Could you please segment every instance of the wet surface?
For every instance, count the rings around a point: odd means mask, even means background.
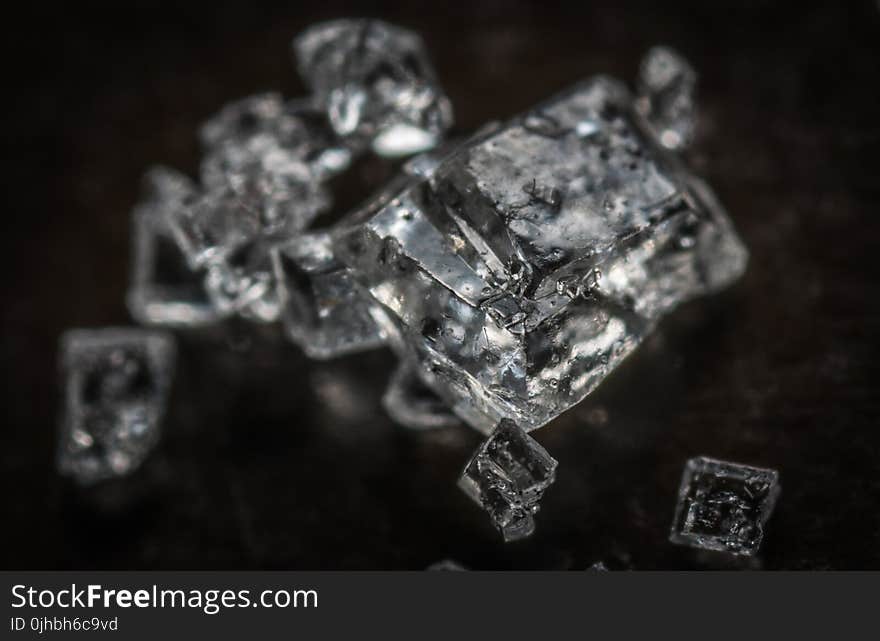
[[[709,568],[823,569],[880,568],[880,400],[878,389],[880,310],[874,264],[880,229],[880,125],[879,121],[880,13],[872,0],[819,9],[768,2],[687,5],[676,10],[637,2],[603,8],[577,3],[555,10],[517,3],[470,2],[466,13],[425,2],[345,6],[328,0],[317,8],[204,3],[56,13],[46,9],[32,20],[42,32],[8,34],[19,64],[7,82],[16,100],[7,99],[4,135],[8,146],[2,318],[6,400],[0,464],[5,494],[1,565],[7,568],[151,568],[419,569],[446,557],[472,568],[582,569],[601,559],[612,569]],[[157,161],[194,173],[198,162],[197,125],[226,101],[267,89],[304,93],[287,54],[290,36],[317,19],[355,14],[380,16],[421,31],[455,110],[459,134],[521,111],[585,76],[603,71],[632,81],[644,50],[660,42],[676,47],[699,71],[701,120],[689,160],[717,191],[752,254],[747,275],[724,294],[691,302],[666,318],[653,336],[585,401],[533,435],[559,462],[557,483],[546,492],[533,539],[505,546],[482,512],[454,484],[480,437],[463,427],[413,434],[391,424],[379,404],[395,360],[384,350],[323,363],[308,360],[275,329],[233,323],[209,332],[180,333],[178,367],[162,445],[146,465],[129,480],[82,492],[53,473],[59,392],[56,370],[57,338],[66,327],[128,324],[124,300],[128,276],[130,209],[137,197],[141,172]],[[779,470],[782,491],[758,559],[737,561],[674,546],[667,539],[684,461],[698,454]],[[340,186],[340,206],[353,204],[390,171],[378,162],[362,162]]]

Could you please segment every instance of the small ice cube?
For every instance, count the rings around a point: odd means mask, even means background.
[[[439,86],[420,37],[411,31],[377,20],[342,19],[316,24],[294,39],[293,48],[300,73],[314,93],[317,102],[326,109],[330,122],[337,134],[345,138],[367,141],[379,155],[398,156],[417,152],[433,147],[452,124],[451,104]]]
[[[189,327],[216,322],[221,315],[212,305],[203,286],[204,273],[192,270],[175,242],[167,221],[170,212],[182,207],[196,193],[194,185],[184,176],[170,169],[158,167],[149,171],[144,178],[145,188],[144,198],[134,209],[132,215],[132,245],[131,278],[126,300],[130,312],[137,321],[144,324]]]
[[[65,394],[58,454],[58,466],[61,473],[72,477],[82,485],[110,478],[123,476],[138,468],[157,442],[173,371],[175,348],[172,336],[160,331],[129,328],[106,328],[94,330],[79,329],[66,332],[61,339],[60,363]]]
[[[683,474],[670,539],[674,543],[697,548],[750,556],[757,552],[762,542],[764,527],[773,509],[780,490],[777,471],[701,457],[688,460]]]
[[[534,514],[539,510],[539,502],[546,489],[554,482],[557,463],[539,444],[512,421],[503,419],[489,437],[478,449],[465,468],[459,480],[459,486],[466,494],[487,511],[506,541],[513,541],[528,537],[534,532]]]

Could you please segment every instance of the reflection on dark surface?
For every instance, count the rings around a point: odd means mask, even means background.
[[[2,466],[6,489],[3,568],[420,568],[449,557],[470,568],[584,569],[600,558],[611,568],[879,568],[880,408],[876,387],[880,316],[871,269],[880,226],[877,215],[880,134],[877,122],[880,12],[868,1],[819,9],[766,2],[660,7],[648,2],[602,7],[575,3],[557,10],[521,3],[472,2],[458,11],[427,1],[401,7],[327,2],[314,6],[196,3],[85,11],[65,16],[36,16],[47,31],[38,38],[9,34],[22,62],[9,81],[17,95],[4,135],[13,146],[6,234],[3,320],[7,391]],[[289,38],[314,20],[353,14],[376,15],[421,31],[456,110],[458,134],[516,113],[582,77],[602,71],[630,79],[645,48],[662,41],[684,53],[701,75],[701,115],[690,162],[717,189],[751,252],[749,271],[730,291],[686,305],[661,323],[659,330],[585,401],[533,435],[559,462],[557,481],[544,497],[535,537],[505,546],[482,513],[454,485],[480,435],[461,426],[416,434],[397,427],[384,415],[380,401],[395,360],[384,350],[322,363],[308,360],[274,328],[234,324],[208,331],[179,333],[178,367],[161,447],[131,479],[83,491],[56,476],[52,468],[58,399],[56,340],[66,327],[125,324],[129,219],[143,169],[156,161],[196,172],[198,124],[228,100],[266,89],[303,94],[288,57]],[[757,560],[737,561],[672,545],[667,540],[683,464],[697,454],[779,469],[784,488]],[[340,209],[353,205],[387,175],[387,167],[366,162],[338,189]]]

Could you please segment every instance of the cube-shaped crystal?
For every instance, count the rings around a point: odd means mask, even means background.
[[[107,328],[98,330],[70,330],[62,336],[60,360],[65,394],[58,455],[58,465],[61,472],[84,484],[126,475],[138,467],[156,444],[173,372],[175,349],[171,335],[151,330],[124,328]]]
[[[610,78],[597,78],[583,82],[503,126],[488,130],[445,157],[426,179],[412,176],[396,186],[397,192],[345,221],[337,236],[337,255],[354,272],[378,305],[376,315],[400,356],[413,362],[415,371],[465,420],[486,433],[502,418],[511,418],[527,430],[538,428],[585,397],[637,345],[662,314],[684,300],[725,286],[742,273],[747,255],[725,213],[706,186],[690,174],[643,129],[626,88]]]
[[[139,323],[174,326],[198,326],[217,321],[220,315],[207,296],[203,284],[204,274],[191,269],[175,241],[168,225],[169,212],[185,207],[196,194],[195,186],[183,175],[167,168],[154,168],[145,175],[145,193],[143,199],[132,212],[132,251],[130,287],[127,296],[127,305],[132,315]]]
[[[773,509],[779,493],[778,473],[774,470],[749,466],[701,457],[687,461],[682,479],[670,539],[673,543],[739,555],[755,555],[762,541],[764,527]]]
[[[385,343],[385,337],[381,329],[374,321],[371,313],[372,301],[359,287],[348,270],[336,260],[329,231],[316,231],[295,236],[271,251],[274,278],[276,282],[282,321],[288,337],[298,345],[312,358],[327,359],[380,346]]]
[[[465,468],[458,484],[464,492],[487,511],[507,542],[530,536],[534,530],[534,514],[539,510],[539,502],[546,489],[554,482],[557,463],[539,444],[512,421],[503,419],[490,436],[480,447]]]
[[[317,24],[299,35],[293,42],[293,49],[301,74],[314,93],[317,103],[325,108],[332,126],[339,135],[355,140],[369,142],[377,153],[390,156],[403,155],[433,147],[452,123],[451,105],[437,83],[420,37],[415,33],[380,21],[343,19]]]

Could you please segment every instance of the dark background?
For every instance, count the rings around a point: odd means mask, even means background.
[[[880,402],[877,386],[880,310],[873,264],[880,253],[880,7],[877,3],[655,2],[536,4],[493,1],[347,4],[326,0],[320,3],[138,2],[53,9],[42,4],[5,25],[4,192],[2,299],[4,377],[0,565],[5,568],[153,568],[418,569],[448,557],[474,568],[581,569],[601,559],[612,568],[880,568]],[[157,162],[195,173],[199,157],[195,127],[226,101],[269,88],[303,94],[287,53],[290,36],[317,19],[354,15],[381,17],[421,31],[456,112],[459,133],[516,113],[586,75],[604,71],[631,81],[642,53],[656,42],[673,45],[689,58],[701,75],[701,127],[689,162],[716,188],[752,253],[748,273],[730,291],[683,306],[588,399],[535,435],[560,462],[558,480],[545,497],[534,539],[504,546],[484,515],[455,486],[456,476],[480,438],[464,427],[417,435],[395,427],[378,404],[393,358],[383,350],[325,363],[311,362],[274,332],[233,323],[213,331],[179,334],[181,352],[164,441],[149,463],[131,479],[82,492],[53,473],[58,392],[56,338],[66,328],[130,323],[123,301],[127,280],[129,216],[143,169]],[[666,541],[684,460],[700,454],[777,468],[784,488],[758,560],[736,561],[673,546]],[[355,203],[390,170],[367,161],[340,187],[340,208]]]

